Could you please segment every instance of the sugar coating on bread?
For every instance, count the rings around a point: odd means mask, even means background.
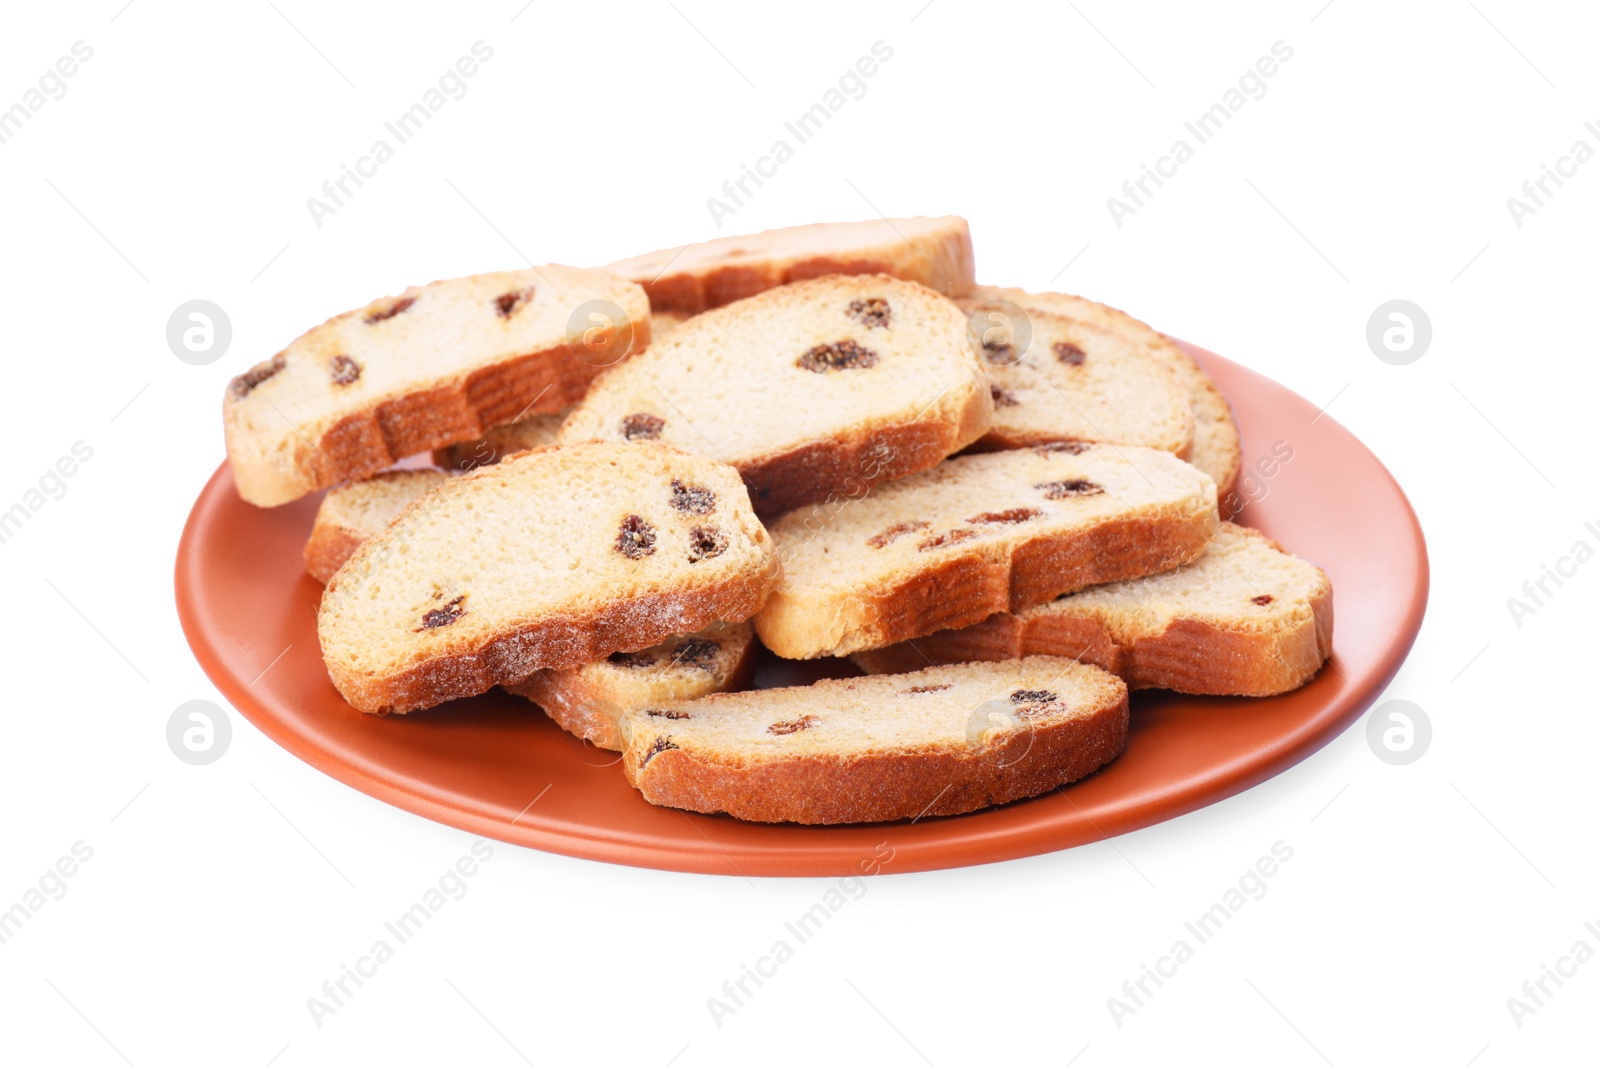
[[[693,634],[678,635],[648,649],[614,653],[604,659],[567,670],[540,669],[522,681],[504,686],[507,691],[537,703],[559,726],[599,748],[616,751],[622,747],[616,721],[627,711],[673,701],[691,699],[746,685],[752,673],[755,639],[749,622],[717,622]]]
[[[557,443],[561,426],[571,409],[567,408],[552,414],[529,415],[514,422],[492,427],[477,438],[435,449],[432,456],[435,465],[444,469],[461,472],[498,462],[506,456],[521,451]],[[658,343],[685,321],[689,316],[676,312],[651,312],[650,317],[650,344]],[[635,345],[635,350],[642,351],[644,346]]]
[[[759,513],[769,515],[827,497],[857,495],[875,483],[925,469],[980,437],[990,422],[992,403],[977,353],[967,339],[965,318],[950,302],[922,286],[881,275],[824,278],[790,285],[694,317],[660,343],[606,373],[567,419],[559,440],[657,441],[730,462],[744,475]]]
[[[1194,420],[1194,439],[1188,460],[1211,476],[1218,486],[1219,499],[1230,495],[1240,469],[1242,455],[1238,428],[1227,399],[1198,364],[1173,341],[1141,321],[1115,308],[1075,295],[1059,293],[1033,293],[1017,288],[976,286],[958,303],[969,312],[986,303],[1002,300],[1026,310],[1034,309],[1063,316],[1115,333],[1170,366],[1189,394]]]
[[[323,498],[314,521],[312,533],[303,552],[308,571],[317,581],[326,583],[361,544],[387,527],[412,501],[449,479],[448,472],[432,469],[384,471],[370,479],[331,489]]]
[[[623,766],[628,779],[651,803],[757,821],[832,824],[956,814],[1043,793],[1089,774],[1120,754],[1127,740],[1127,688],[1115,676],[1064,657],[1042,657],[938,667],[905,674],[826,680],[808,686],[727,693],[633,710],[622,717]]]
[[[1189,396],[1170,366],[1120,335],[1064,316],[1037,311],[1029,315],[1028,339],[993,337],[982,345],[995,411],[994,421],[978,445],[984,448],[1015,448],[1062,440],[1144,445],[1187,457],[1194,437],[1194,420]]]
[[[230,467],[242,498],[262,506],[281,504],[340,481],[363,479],[406,456],[473,437],[486,428],[528,415],[558,411],[577,401],[600,371],[649,341],[648,301],[640,287],[603,271],[550,265],[430,283],[330,319],[230,383],[223,406]],[[582,311],[593,301],[604,326]]]
[[[1060,443],[1027,449],[959,456],[928,471],[878,487],[865,497],[834,509],[815,507],[790,513],[771,527],[784,574],[754,623],[761,640],[778,655],[793,658],[848,654],[979,621],[996,611],[1017,610],[1090,585],[1172,569],[1202,552],[1216,525],[1215,487],[1209,477],[1168,453],[1140,447]]]
[[[335,686],[354,708],[380,712],[413,710],[521,680],[541,667],[570,668],[619,652],[642,649],[717,621],[747,619],[762,603],[774,578],[770,537],[755,517],[738,473],[727,465],[662,447],[594,443],[531,451],[451,479],[413,502],[382,532],[365,542],[334,576],[322,599],[317,625],[324,658]]]
[[[1133,688],[1165,688],[1193,694],[1267,696],[1291,690],[1312,679],[1330,654],[1333,622],[1332,586],[1321,569],[1288,553],[1257,531],[1224,522],[1202,555],[1182,567],[1145,578],[1097,586],[1015,613],[1000,613],[968,628],[943,631],[886,648],[857,653],[852,659],[869,672],[894,672],[930,664],[1002,659],[1035,654],[1071,655],[1117,673]]]
[[[927,286],[948,296],[960,296],[973,286],[974,260],[967,221],[955,215],[801,225],[665,249],[613,263],[607,269],[644,286],[654,309],[696,313],[737,301],[778,286],[812,278],[836,274],[886,274]]]

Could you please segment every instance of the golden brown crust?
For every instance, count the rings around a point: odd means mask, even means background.
[[[1113,760],[1126,746],[1129,704],[1124,690],[1117,701],[1086,715],[1065,718],[1011,734],[982,748],[889,753],[851,758],[806,757],[744,765],[714,762],[685,749],[665,749],[642,759],[639,748],[631,745],[624,751],[623,768],[628,779],[650,803],[705,813],[724,812],[742,821],[791,822],[813,825],[883,821],[963,813],[1041,794],[1086,776]]]
[[[770,569],[761,582],[745,575],[689,592],[653,595],[606,602],[593,615],[550,617],[532,626],[492,636],[473,649],[442,656],[411,669],[376,678],[342,670],[335,659],[328,663],[330,678],[345,700],[358,710],[382,714],[402,713],[485,692],[496,686],[520,681],[539,668],[568,669],[602,659],[616,651],[635,651],[652,646],[676,634],[698,630],[720,619],[743,620],[758,611],[778,573]],[[339,586],[337,573],[325,592],[335,592]]]
[[[319,520],[314,523],[312,533],[303,550],[303,556],[308,573],[320,583],[327,584],[333,575],[367,538],[363,532],[333,523],[323,522],[319,514]]]
[[[522,681],[505,686],[507,691],[526,698],[537,704],[563,729],[602,749],[621,751],[622,740],[617,728],[617,714],[625,709],[616,707],[611,693],[603,686],[589,682],[581,672],[541,669]],[[753,677],[756,643],[753,638],[744,643],[739,659],[730,671],[725,688],[730,691],[748,687]]]
[[[880,647],[942,630],[976,624],[996,612],[1016,611],[1092,585],[1140,577],[1179,566],[1199,556],[1215,532],[1212,525],[1184,512],[1120,519],[1088,528],[1035,537],[1017,544],[1004,559],[991,559],[992,546],[979,545],[966,553],[956,548],[936,567],[920,570],[891,586],[861,591],[839,610],[851,612],[851,648]],[[779,588],[754,622],[763,642],[782,656],[813,640],[811,635],[795,635],[800,645],[790,640],[786,593]],[[804,611],[795,617],[803,620],[814,613]],[[831,649],[811,655],[834,654]]]
[[[734,463],[748,487],[755,511],[766,520],[794,509],[831,498],[857,499],[874,485],[931,468],[983,432],[992,410],[982,389],[972,389],[954,421],[934,409],[925,420],[865,428],[842,438],[811,441],[791,451],[770,455],[748,463]]]
[[[631,279],[644,287],[653,311],[673,311],[696,314],[791,283],[829,275],[887,274],[924,285],[947,296],[960,296],[974,284],[974,262],[970,235],[964,225],[943,235],[919,234],[906,245],[859,254],[817,255],[798,260],[784,259],[781,250],[773,249],[772,258],[712,263],[702,267],[673,271],[670,264],[664,271],[640,273]],[[626,261],[607,268],[614,270],[625,267]]]
[[[1268,630],[1230,628],[1193,618],[1177,618],[1158,632],[1144,635],[1127,644],[1119,644],[1107,625],[1091,615],[1042,613],[1025,618],[1003,611],[964,629],[949,629],[884,648],[857,653],[851,659],[870,673],[900,673],[936,664],[1003,660],[1043,654],[1072,657],[1122,676],[1131,689],[1158,688],[1203,695],[1269,696],[1293,690],[1312,679],[1330,655],[1333,618],[1332,589],[1325,576],[1310,601],[1311,617],[1300,624]]]

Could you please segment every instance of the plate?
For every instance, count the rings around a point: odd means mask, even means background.
[[[201,666],[234,707],[272,740],[318,769],[384,802],[475,834],[571,856],[646,867],[728,875],[814,876],[927,870],[991,862],[1065,849],[1167,820],[1247,789],[1309,756],[1354,721],[1391,680],[1419,631],[1427,597],[1428,569],[1423,533],[1401,488],[1375,456],[1332,418],[1272,380],[1187,344],[1234,404],[1244,444],[1238,522],[1259,528],[1296,554],[1322,565],[1333,582],[1336,610],[1333,659],[1310,684],[1277,698],[1245,699],[1134,693],[1128,749],[1106,769],[1066,789],[987,811],[901,823],[835,827],[751,824],[649,806],[626,782],[615,756],[565,733],[529,703],[497,691],[411,715],[381,718],[355,712],[337,695],[321,661],[314,622],[321,586],[304,573],[301,552],[319,502],[315,495],[276,509],[259,509],[239,499],[225,463],[206,484],[189,517],[177,552],[176,593],[182,627]],[[793,664],[768,656],[758,668],[757,685],[792,684],[857,671],[844,661]]]

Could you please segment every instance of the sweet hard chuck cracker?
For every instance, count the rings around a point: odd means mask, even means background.
[[[761,605],[775,576],[770,536],[755,518],[738,473],[727,465],[657,446],[591,444],[530,451],[447,481],[412,502],[380,533],[364,542],[332,577],[321,601],[317,631],[332,682],[350,704],[362,711],[403,713],[523,680],[540,668],[566,669],[646,648],[721,620],[745,620]]]
[[[365,479],[406,456],[475,437],[489,427],[532,415],[557,411],[577,401],[601,370],[649,341],[648,301],[640,287],[603,271],[549,266],[435,282],[335,317],[302,335],[277,355],[233,379],[224,398],[224,427],[231,472],[242,499],[261,506],[279,505],[341,481]],[[609,324],[597,332],[586,309]]]

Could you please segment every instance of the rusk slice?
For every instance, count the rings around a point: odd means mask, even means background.
[[[1227,399],[1198,364],[1169,338],[1122,311],[1078,296],[1058,293],[1032,293],[1016,288],[977,286],[959,304],[969,312],[988,301],[1003,300],[1029,311],[1035,309],[1084,322],[1122,337],[1129,344],[1142,349],[1169,365],[1189,394],[1195,426],[1189,461],[1210,475],[1217,484],[1220,498],[1227,498],[1240,471],[1241,455],[1239,432]]]
[[[919,283],[948,296],[960,296],[973,286],[974,260],[967,221],[955,215],[935,218],[876,219],[864,222],[801,225],[671,248],[613,263],[606,269],[643,285],[654,309],[695,313],[719,307],[788,283],[833,274],[886,274]]]
[[[1098,586],[1016,613],[999,613],[978,624],[854,655],[855,663],[872,673],[897,672],[933,664],[1002,659],[1040,654],[1072,656],[1119,674],[1131,688],[1164,688],[1193,694],[1267,696],[1295,689],[1313,677],[1331,653],[1333,614],[1331,585],[1322,570],[1287,553],[1259,532],[1225,522],[1204,553],[1191,564],[1143,579]]]
[[[324,496],[315,518],[311,535],[303,551],[307,572],[319,582],[326,583],[362,543],[381,532],[414,500],[448,480],[449,474],[438,469],[385,471],[368,480],[334,488]]]
[[[1016,448],[1063,440],[1142,445],[1188,457],[1193,439],[1194,423],[1189,396],[1170,366],[1120,335],[1062,316],[1037,311],[1029,315],[1029,339],[997,337],[980,339],[995,408],[994,420],[978,446],[987,449]]]
[[[1184,564],[1202,552],[1217,525],[1215,487],[1208,476],[1166,452],[1138,447],[1062,443],[1028,449],[960,456],[923,473],[888,484],[832,512],[819,506],[792,513],[771,527],[784,574],[754,622],[762,642],[778,655],[794,659],[847,654],[978,622],[997,611],[1018,610],[1091,585],[1142,576]]]
[[[579,399],[598,372],[649,341],[648,303],[641,288],[603,271],[551,266],[435,282],[332,318],[231,382],[223,404],[229,464],[241,497],[255,505],[274,506],[341,481],[364,479],[408,455],[475,437],[488,427],[527,415],[559,411]],[[591,311],[608,320],[604,328],[596,327]]]
[[[748,821],[823,824],[880,821],[957,814],[1044,793],[1090,774],[1116,757],[1125,748],[1128,724],[1127,689],[1119,679],[1099,669],[1056,656],[940,667],[905,674],[820,681],[810,686],[728,693],[632,711],[623,716],[623,769],[649,803],[700,812],[722,812]]]
[[[694,317],[662,342],[604,374],[564,424],[559,440],[656,440],[734,464],[745,479],[758,512],[770,516],[815,500],[858,497],[873,484],[924,469],[982,436],[993,412],[980,358],[967,339],[965,318],[949,301],[917,284],[873,274],[798,282]]]
[[[600,748],[616,751],[622,748],[616,722],[627,711],[679,700],[687,700],[748,685],[753,670],[755,641],[749,622],[718,622],[694,634],[677,636],[650,648],[634,652],[617,652],[600,661],[567,670],[539,669],[522,681],[504,686],[506,690],[535,702],[562,728]]]
[[[571,409],[565,409],[557,413],[527,416],[514,422],[492,427],[476,439],[435,449],[432,454],[435,465],[444,469],[459,472],[494,463],[516,452],[556,443],[561,426]],[[672,312],[655,312],[650,315],[650,344],[658,343],[685,321],[688,316]]]
[[[409,505],[386,529],[363,544],[330,581],[322,598],[317,630],[332,683],[353,707],[370,712],[409,711],[522,680],[539,668],[572,668],[619,651],[635,651],[722,620],[747,619],[762,603],[775,576],[770,536],[756,520],[737,472],[724,464],[657,446],[594,444],[531,451],[449,480]]]

